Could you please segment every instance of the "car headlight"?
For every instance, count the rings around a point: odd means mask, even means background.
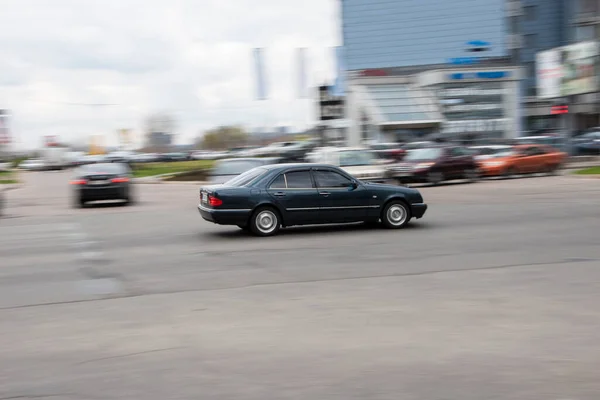
[[[434,165],[434,163],[419,163],[414,166],[413,169],[417,170],[430,168],[430,167]]]
[[[485,163],[485,165],[489,167],[498,167],[504,165],[504,162],[500,161],[490,161]]]

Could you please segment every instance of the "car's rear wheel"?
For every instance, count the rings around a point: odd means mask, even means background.
[[[270,207],[262,207],[255,211],[250,220],[250,229],[252,233],[258,236],[273,236],[279,231],[281,224],[278,212],[274,209]]]
[[[398,200],[396,201],[392,201],[386,205],[382,214],[381,219],[382,223],[386,228],[391,229],[397,229],[405,227],[409,222],[411,218],[411,212],[409,206],[403,201]]]
[[[84,208],[86,204],[86,201],[81,197],[75,197],[74,202],[73,201],[74,208]]]
[[[557,173],[558,169],[558,165],[548,165],[545,169],[545,174],[550,176],[558,174]]]

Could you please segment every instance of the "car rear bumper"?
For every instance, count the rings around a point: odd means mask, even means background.
[[[226,225],[247,225],[251,211],[250,209],[212,209],[199,204],[198,209],[201,216],[204,220],[217,224]]]
[[[81,188],[79,193],[80,197],[83,201],[117,200],[127,199],[129,195],[129,191],[127,187],[122,186],[110,187],[105,187],[97,188],[89,187]]]
[[[427,204],[421,203],[412,203],[411,208],[412,216],[417,219],[419,219],[423,217],[428,207]]]

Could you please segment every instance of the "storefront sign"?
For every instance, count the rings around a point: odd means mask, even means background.
[[[492,72],[485,71],[480,72],[475,72],[455,73],[449,74],[449,79],[454,80],[464,80],[487,79],[499,79],[508,78],[511,76],[511,72],[507,71],[490,71]]]
[[[448,62],[450,63],[448,64],[459,65],[471,65],[475,64],[479,62],[479,58],[477,57],[460,57],[458,58],[451,58]]]
[[[457,97],[480,96],[501,96],[505,94],[505,89],[484,89],[476,87],[470,87],[468,88],[459,88],[447,89],[441,92],[441,97]]]

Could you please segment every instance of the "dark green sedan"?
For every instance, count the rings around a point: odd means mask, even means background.
[[[301,225],[348,223],[357,222],[376,223],[380,222],[385,228],[396,229],[405,227],[412,218],[422,218],[427,208],[419,191],[411,188],[363,182],[356,179],[339,168],[330,165],[312,164],[278,164],[258,167],[248,171],[221,185],[204,186],[200,190],[200,201],[198,208],[203,219],[220,225],[236,225],[259,236],[274,236],[280,228]]]

